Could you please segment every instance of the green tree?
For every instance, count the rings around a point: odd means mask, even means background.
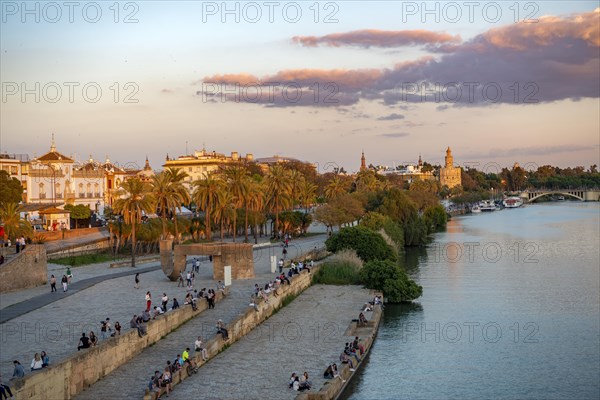
[[[282,166],[277,164],[270,167],[265,178],[267,197],[267,205],[275,214],[274,236],[278,236],[280,228],[279,219],[279,213],[290,206],[291,198],[291,183],[289,177],[289,171]]]
[[[225,170],[227,190],[231,193],[232,197],[233,205],[237,208],[245,207],[248,195],[250,182],[247,169],[240,165],[236,165]],[[237,230],[237,211],[233,215],[233,242],[235,242]],[[247,239],[247,211],[246,209],[245,226],[244,228],[246,241]]]
[[[91,211],[89,206],[81,204],[75,205],[68,204],[64,206],[64,209],[71,212],[70,214],[70,218],[75,220],[75,228],[78,229],[79,221],[84,220],[88,220],[91,216]]]
[[[191,201],[191,196],[184,184],[184,180],[189,175],[184,171],[182,169],[170,167],[163,171],[166,175],[170,184],[170,190],[173,194],[173,200],[170,204],[170,208],[168,209],[173,216],[175,231],[175,240],[177,244],[179,241],[179,234],[177,212],[178,210],[180,212],[183,204],[189,204]]]
[[[31,237],[33,230],[31,224],[20,216],[20,209],[17,203],[4,203],[0,205],[0,222],[4,225],[5,233],[10,240],[14,241],[15,238],[23,236]]]
[[[360,279],[367,288],[383,291],[385,300],[392,303],[409,302],[414,300],[422,295],[422,287],[409,278],[399,265],[389,260],[373,260],[365,263],[359,273]]]
[[[199,208],[203,210],[205,214],[205,224],[207,240],[212,240],[211,229],[211,220],[213,211],[219,202],[219,198],[222,194],[224,190],[224,183],[218,176],[211,174],[203,178],[201,178],[193,182],[194,189],[192,197]]]
[[[395,260],[396,258],[394,251],[386,242],[381,235],[366,228],[361,226],[343,228],[337,233],[328,238],[325,243],[328,251],[335,252],[344,249],[354,249],[358,255],[364,262],[377,259],[388,259]]]
[[[114,210],[122,215],[125,223],[131,225],[132,249],[132,262],[131,266],[135,268],[136,238],[135,228],[141,221],[143,213],[151,213],[155,211],[156,206],[154,197],[150,193],[150,187],[145,183],[136,177],[125,180],[121,185],[117,193],[118,197],[114,204]]]
[[[17,204],[21,202],[22,198],[23,188],[19,180],[15,178],[11,178],[9,174],[5,170],[0,170],[0,206],[9,203],[13,203]]]

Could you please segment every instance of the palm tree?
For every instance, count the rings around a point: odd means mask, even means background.
[[[329,182],[325,188],[325,197],[330,200],[339,196],[347,191],[346,184],[338,175],[335,175]]]
[[[161,215],[162,225],[162,239],[167,239],[167,215],[175,206],[179,198],[178,194],[173,189],[169,176],[163,171],[163,172],[153,176],[151,181],[152,191]]]
[[[297,204],[300,197],[300,189],[302,185],[305,180],[305,178],[303,174],[297,170],[289,170],[288,174],[289,176],[288,178],[290,182],[290,197],[292,209]]]
[[[121,183],[118,193],[119,197],[114,204],[114,210],[124,216],[124,222],[131,225],[132,233],[132,267],[135,267],[136,237],[135,226],[142,221],[142,213],[152,213],[156,209],[154,196],[150,193],[150,188],[148,184],[144,183],[138,177],[129,179]]]
[[[219,196],[223,191],[224,185],[222,180],[217,176],[210,174],[204,178],[201,178],[193,182],[194,190],[192,196],[197,206],[198,207],[204,210],[205,216],[205,223],[207,240],[212,240],[211,231],[211,215],[219,201]]]
[[[181,211],[182,204],[189,204],[191,200],[189,192],[184,185],[184,181],[188,174],[181,169],[170,167],[164,171],[169,178],[173,192],[177,195],[178,199],[173,205],[173,207],[169,210],[173,215],[175,227],[175,240],[177,244],[179,240],[178,227],[177,210]]]
[[[257,219],[257,214],[264,208],[265,200],[264,194],[264,190],[261,184],[257,182],[252,182],[249,187],[246,205],[246,209],[252,210],[255,215],[254,233],[255,243],[257,243],[257,233],[258,227],[256,222],[258,218]],[[246,243],[248,240],[246,231],[246,233]],[[246,213],[246,218],[248,217],[248,213]]]
[[[317,186],[305,179],[304,179],[299,189],[299,198],[301,202],[302,206],[304,206],[306,213],[308,213],[308,209],[316,200],[316,194]]]
[[[18,237],[31,235],[33,231],[31,224],[20,216],[20,210],[17,203],[4,203],[0,208],[0,220],[4,225],[5,232],[9,239],[13,240]]]
[[[227,190],[231,193],[234,206],[237,208],[244,207],[248,193],[249,180],[248,179],[248,172],[246,168],[240,165],[237,165],[225,170],[225,174],[227,182]],[[233,215],[233,242],[235,242],[237,227],[237,211],[235,211]],[[247,210],[246,212],[246,223],[245,228],[247,240]]]
[[[225,184],[223,189],[218,196],[218,200],[213,212],[213,216],[215,221],[219,221],[220,229],[220,237],[222,241],[224,237],[224,230],[226,224],[227,230],[229,230],[230,223],[233,219],[235,214],[237,213],[236,208],[234,202],[234,198],[231,192],[226,189]]]
[[[266,175],[266,181],[267,203],[270,209],[274,211],[275,215],[274,235],[278,235],[279,231],[279,212],[283,210],[289,205],[290,201],[291,183],[289,177],[289,171],[282,166],[277,164],[270,167]]]

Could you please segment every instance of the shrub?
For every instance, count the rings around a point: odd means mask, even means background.
[[[360,272],[360,279],[365,286],[372,289],[383,291],[385,299],[391,303],[409,302],[414,300],[422,295],[422,287],[409,278],[399,265],[389,260],[374,260],[366,263]]]
[[[327,239],[325,243],[328,251],[337,252],[343,249],[351,249],[355,250],[358,256],[365,262],[378,259],[387,259],[396,260],[396,257],[391,247],[385,241],[381,235],[366,228],[361,226],[342,228],[339,233],[333,235]]]
[[[339,285],[358,284],[360,283],[359,272],[363,265],[362,260],[357,256],[355,251],[351,250],[341,250],[339,253],[335,254],[329,262],[324,263],[313,277],[313,283],[318,284],[330,284]]]
[[[447,215],[446,211],[443,206],[439,205],[435,205],[437,206],[430,207],[425,210],[423,217],[430,231],[431,232],[445,228],[447,223]]]

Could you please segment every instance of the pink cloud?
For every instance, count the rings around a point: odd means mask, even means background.
[[[260,78],[247,74],[218,75],[207,77],[202,81],[233,85],[255,85],[267,87],[275,82],[279,84],[270,97],[262,94],[253,102],[269,106],[295,106],[300,105],[331,106],[350,105],[362,100],[380,100],[389,105],[404,103],[433,102],[461,105],[477,105],[509,103],[529,103],[548,102],[566,99],[598,98],[600,91],[600,37],[598,21],[600,13],[599,9],[591,12],[561,17],[541,17],[538,23],[519,23],[489,30],[464,43],[458,43],[456,37],[448,35],[445,42],[433,32],[431,37],[421,33],[410,38],[399,38],[397,32],[363,31],[362,40],[356,32],[341,34],[328,39],[296,37],[297,42],[307,45],[325,43],[329,45],[356,44],[363,46],[390,46],[394,43],[416,43],[417,37],[423,43],[445,43],[433,51],[438,54],[395,64],[391,68],[373,69],[295,69],[285,70]],[[321,92],[327,84],[332,89],[328,104],[310,101],[311,89],[316,85]],[[300,87],[306,95],[302,101],[290,102],[284,90],[286,86]],[[411,95],[415,85],[419,86],[419,92]],[[453,92],[457,87],[462,93],[459,97]]]
[[[371,29],[341,33],[335,33],[322,36],[296,36],[292,38],[293,41],[307,47],[315,47],[321,44],[334,47],[346,46],[375,47],[394,47],[437,44],[448,43],[457,43],[461,42],[460,36],[423,30],[386,31]]]

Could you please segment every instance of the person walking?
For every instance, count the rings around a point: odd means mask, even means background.
[[[50,282],[51,288],[51,292],[55,292],[57,291],[56,286],[56,279],[54,275],[51,275]]]
[[[152,302],[151,297],[150,291],[148,291],[145,297],[147,305],[146,307],[146,311],[150,311]]]
[[[73,276],[72,271],[71,273],[70,267],[67,267],[66,275],[68,279],[68,280],[69,285]]]
[[[63,275],[62,279],[61,280],[62,285],[63,289],[63,292],[66,292],[68,289],[68,279],[66,275]]]
[[[134,279],[135,281],[135,285],[133,286],[137,289],[139,289],[139,281],[140,283],[139,275],[141,274],[137,273],[136,274]]]

